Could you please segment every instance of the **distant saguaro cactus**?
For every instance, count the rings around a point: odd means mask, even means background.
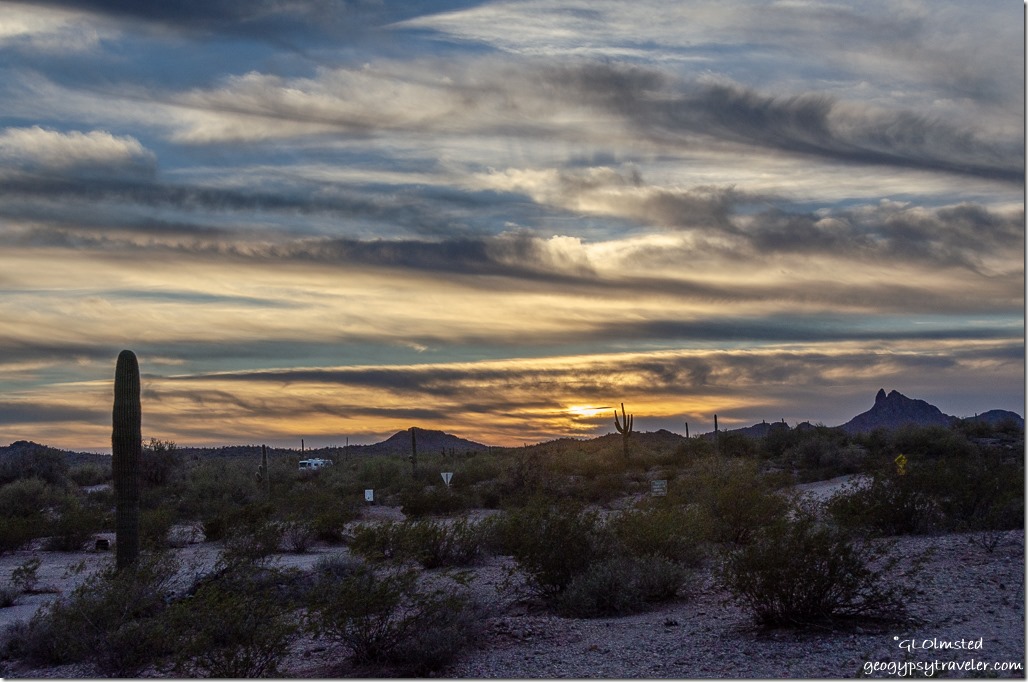
[[[626,415],[623,402],[621,403],[622,415],[622,420],[619,422],[616,409],[614,412],[615,425],[618,432],[622,434],[623,444],[623,454],[626,461],[629,457],[628,442],[629,437],[633,432],[634,415]]]
[[[411,439],[411,454],[409,458],[412,465],[412,477],[416,476],[417,458],[417,448],[416,431],[415,427],[410,427]]]
[[[262,486],[266,497],[270,498],[270,481],[269,464],[266,445],[261,445],[262,455],[262,462],[258,467],[255,477],[258,484]]]
[[[714,414],[714,426],[715,448],[715,452],[720,454],[720,435],[719,433],[717,416],[718,415]]]
[[[116,568],[120,570],[135,563],[139,552],[140,490],[140,466],[142,446],[141,427],[140,375],[136,355],[128,350],[122,350],[117,359],[114,388],[112,450],[112,468],[115,497],[116,535]]]

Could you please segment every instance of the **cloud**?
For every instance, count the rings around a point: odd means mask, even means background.
[[[92,21],[83,13],[55,8],[43,8],[15,2],[9,2],[0,7],[0,48],[19,50],[30,53],[80,53],[96,51],[104,40],[114,40],[119,33],[104,22]]]
[[[15,169],[24,174],[51,176],[60,173],[80,179],[107,178],[152,177],[156,170],[156,155],[131,136],[118,136],[102,130],[62,132],[34,126],[28,128],[7,128],[0,130],[0,161],[9,169]]]

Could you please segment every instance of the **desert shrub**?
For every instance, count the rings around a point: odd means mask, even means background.
[[[695,567],[702,563],[704,552],[703,546],[708,532],[708,520],[696,505],[687,508],[668,506],[630,510],[613,517],[607,523],[607,527],[620,546],[620,552],[636,556],[655,555],[689,566]]]
[[[529,588],[538,595],[551,600],[564,591],[576,576],[586,571],[592,562],[600,557],[608,544],[603,542],[597,515],[568,503],[552,504],[544,500],[537,500],[523,508],[505,512],[490,519],[490,537],[496,549],[513,557],[521,571],[526,573]]]
[[[989,454],[974,454],[966,456],[929,459],[910,457],[905,475],[900,475],[892,464],[874,473],[870,485],[850,489],[830,500],[828,510],[837,521],[850,527],[861,528],[879,535],[915,534],[942,531],[968,531],[1009,530],[1023,528],[1024,510],[1024,483],[1023,464]]]
[[[378,574],[367,564],[343,576],[322,575],[313,592],[310,627],[314,632],[325,635],[347,647],[351,661],[356,664],[389,664],[401,666],[411,673],[423,675],[446,664],[471,640],[475,633],[473,607],[468,598],[454,592],[421,589],[417,583],[417,572],[413,570]]]
[[[690,501],[696,503],[709,520],[709,538],[717,542],[746,543],[757,530],[783,517],[789,509],[789,500],[780,493],[774,490],[768,479],[761,475],[758,464],[751,460],[733,460],[716,458],[699,461],[680,487],[690,491]]]
[[[0,527],[0,552],[13,551],[21,548],[33,538],[47,536],[51,530],[43,511],[65,499],[65,493],[46,483],[41,479],[32,477],[16,480],[0,487],[0,518],[4,519]]]
[[[857,444],[848,442],[833,429],[819,429],[785,450],[783,458],[787,463],[798,470],[798,478],[802,482],[821,480],[847,474],[857,473],[863,470],[868,457],[867,449]]]
[[[152,437],[149,442],[144,444],[141,453],[141,463],[140,470],[142,487],[152,489],[169,485],[174,480],[181,475],[183,464],[183,459],[175,443],[171,441],[161,441]]]
[[[182,492],[177,501],[177,510],[180,518],[191,519],[213,520],[223,516],[222,521],[232,520],[239,508],[252,508],[259,505],[258,487],[254,479],[254,466],[251,462],[220,459],[202,460],[186,469],[181,483]]]
[[[381,491],[398,488],[405,475],[407,467],[402,466],[400,462],[394,459],[377,457],[368,459],[360,463],[356,477],[361,483],[361,488],[371,488]]]
[[[300,622],[284,597],[276,592],[274,583],[281,579],[278,572],[265,570],[252,564],[236,564],[216,569],[216,577],[204,581],[189,599],[177,602],[170,609],[167,617],[168,627],[175,644],[174,671],[189,677],[245,678],[275,676],[280,673],[279,664],[301,632]]]
[[[208,540],[216,541],[225,539],[233,535],[242,534],[251,534],[257,529],[268,524],[274,513],[274,507],[268,503],[258,503],[254,502],[240,506],[233,506],[217,510],[214,514],[204,517],[202,523],[205,536]]]
[[[329,486],[328,475],[314,480],[301,480],[300,484],[276,497],[274,501],[280,513],[284,516],[287,523],[306,523],[313,534],[311,541],[315,539],[337,543],[343,541],[343,527],[358,516],[358,508],[355,500],[348,502],[346,492]],[[336,473],[331,471],[317,472],[323,474]]]
[[[1012,530],[1024,528],[1024,469],[1022,461],[1006,460],[998,456],[984,453],[963,457],[951,457],[932,462],[911,472],[918,485],[929,492],[936,500],[947,530],[962,531]]]
[[[103,531],[107,524],[104,513],[94,506],[82,503],[74,498],[68,498],[63,504],[59,512],[48,524],[48,538],[45,546],[49,550],[71,552],[80,551],[85,543],[91,539],[97,533]]]
[[[418,484],[404,488],[400,493],[401,509],[406,516],[423,516],[435,514],[443,515],[456,513],[471,507],[474,501],[470,498],[445,486],[432,485],[423,487]]]
[[[2,519],[4,523],[0,523],[0,553],[17,551],[29,543],[32,539],[46,534],[45,520],[40,516],[27,518],[11,517]]]
[[[649,604],[671,601],[676,597],[687,579],[687,570],[679,564],[659,556],[637,557],[619,556],[613,558],[595,562],[586,570],[573,578],[566,589],[556,598],[555,605],[557,611],[564,615],[575,617],[605,617],[626,615],[644,610]]]
[[[283,544],[288,551],[299,554],[307,553],[317,537],[317,532],[313,523],[303,519],[290,518],[280,524]]]
[[[766,626],[787,626],[808,624],[855,617],[900,618],[906,614],[908,603],[915,593],[914,588],[902,583],[920,568],[921,560],[891,555],[889,545],[878,542],[861,540],[840,527],[818,521],[813,513],[799,509],[794,518],[777,522],[760,530],[751,543],[729,550],[720,568],[718,581],[739,602],[749,609],[757,623]]]
[[[68,595],[63,596],[41,609],[24,625],[10,633],[7,645],[9,655],[40,665],[55,665],[85,662],[93,664],[102,675],[116,677],[136,677],[169,653],[171,645],[164,622],[165,598],[177,567],[169,556],[143,554],[135,566],[117,571],[112,566],[88,577]]]
[[[427,569],[443,567],[473,565],[481,556],[483,545],[483,535],[478,525],[461,518],[448,523],[443,523],[425,519],[401,522],[391,522],[373,525],[364,523],[356,529],[350,547],[354,553],[373,561],[388,559],[417,562]]]
[[[941,426],[907,426],[894,431],[892,435],[892,448],[895,453],[902,453],[909,457],[926,460],[949,458],[963,458],[971,456],[978,450],[964,435],[957,430]]]
[[[221,560],[227,564],[238,565],[245,565],[249,564],[260,565],[271,555],[277,552],[282,544],[284,527],[281,523],[269,520],[258,524],[241,526],[233,529],[225,538]]]
[[[24,447],[16,450],[0,460],[0,485],[4,485],[20,479],[37,478],[52,486],[63,487],[67,482],[68,464],[64,454],[59,451],[39,445],[26,443]]]
[[[29,477],[13,481],[0,487],[0,517],[30,517],[40,514],[43,510],[65,498],[65,492],[47,483],[43,479],[35,477]]]
[[[22,593],[32,593],[36,592],[39,582],[38,571],[42,563],[39,557],[33,556],[12,570],[10,578],[10,583]]]
[[[75,484],[79,486],[90,486],[99,485],[111,481],[112,475],[110,466],[104,466],[94,463],[86,463],[71,467],[68,471],[68,478]]]
[[[868,485],[851,485],[830,499],[826,506],[831,517],[841,525],[853,529],[863,529],[875,535],[885,536],[892,535],[926,533],[936,529],[941,522],[941,515],[935,500],[926,492],[918,487],[913,479],[893,473],[877,473]]]
[[[165,547],[168,543],[168,537],[174,521],[174,511],[170,507],[161,506],[154,509],[143,509],[140,513],[140,538],[143,546],[153,549],[159,549]]]

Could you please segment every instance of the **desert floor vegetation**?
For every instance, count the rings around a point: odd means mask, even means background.
[[[615,438],[463,453],[419,453],[416,471],[404,456],[338,457],[333,465],[317,471],[298,470],[299,453],[274,452],[259,478],[260,450],[229,457],[187,458],[172,443],[151,441],[144,449],[140,563],[130,571],[114,569],[112,554],[101,548],[114,531],[110,470],[96,463],[71,467],[47,448],[21,454],[16,466],[0,462],[0,544],[1,614],[35,603],[33,611],[8,622],[2,638],[2,672],[10,676],[53,668],[88,676],[281,676],[297,673],[298,650],[322,652],[319,673],[329,676],[446,674],[512,613],[544,614],[558,624],[626,618],[706,599],[713,593],[747,613],[757,640],[763,630],[818,627],[834,633],[891,623],[908,627],[925,616],[917,570],[932,556],[895,553],[897,538],[961,533],[986,557],[1013,531],[1024,530],[1023,450],[1008,446],[1024,434],[930,428],[856,436],[821,427],[754,439],[746,445],[695,438],[672,445],[659,434],[633,433],[629,458]],[[846,475],[854,482],[820,504],[798,495],[796,485]],[[59,592],[51,588],[53,559],[85,553],[89,565]],[[471,589],[477,572],[501,566],[504,576],[486,589]],[[653,494],[652,481],[665,481],[667,494]],[[453,471],[449,485],[438,474]]]

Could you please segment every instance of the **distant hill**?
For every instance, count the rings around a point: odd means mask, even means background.
[[[963,422],[978,422],[985,423],[991,426],[998,426],[1005,423],[1012,423],[1023,429],[1024,427],[1024,419],[1016,413],[1009,411],[996,409],[970,417],[965,418]]]
[[[894,390],[887,394],[881,388],[875,398],[875,403],[871,409],[858,415],[839,427],[848,433],[867,433],[879,428],[894,429],[907,425],[930,426],[949,426],[956,422],[957,418],[943,413],[936,407],[923,400],[909,398]]]
[[[417,448],[419,453],[432,454],[444,452],[467,453],[487,450],[488,446],[437,430],[433,430],[416,427]],[[411,454],[411,436],[410,429],[399,431],[384,441],[375,444],[349,446],[349,453],[357,455],[378,455]]]
[[[0,462],[10,459],[17,459],[37,453],[59,453],[63,455],[68,464],[73,466],[81,464],[94,463],[105,463],[110,461],[110,456],[101,454],[69,451],[61,450],[29,441],[16,441],[7,446],[0,446]]]
[[[1016,413],[1004,410],[991,410],[963,420],[943,413],[936,407],[923,400],[909,398],[894,390],[887,394],[880,388],[872,408],[838,427],[850,434],[868,433],[876,429],[893,429],[908,425],[931,426],[949,426],[961,421],[967,422],[978,421],[994,426],[1012,423],[1023,430],[1025,420]],[[342,447],[308,448],[302,454],[309,457],[335,458],[348,456],[407,455],[411,452],[410,429],[404,429],[380,443]],[[418,452],[427,454],[450,453],[461,454],[489,450],[489,446],[437,430],[416,427]],[[18,441],[8,446],[0,446],[0,462],[38,450],[62,452],[71,465],[89,462],[109,462],[110,455],[64,451],[27,441]],[[596,438],[583,440],[563,438],[527,446],[547,451],[572,447],[585,452],[621,449],[621,434],[610,433]],[[637,432],[633,435],[632,446],[644,449],[675,449],[687,440],[682,435],[662,429],[655,432]],[[196,459],[215,457],[259,456],[260,445],[236,445],[211,448],[178,448],[183,456]],[[776,429],[792,430],[785,422],[761,422],[748,427],[720,431],[724,434],[737,434],[751,438],[763,438]],[[295,450],[269,447],[269,454],[283,456],[300,454]],[[816,428],[807,421],[796,425],[795,430],[808,430]],[[705,439],[713,439],[714,432],[697,435]]]

